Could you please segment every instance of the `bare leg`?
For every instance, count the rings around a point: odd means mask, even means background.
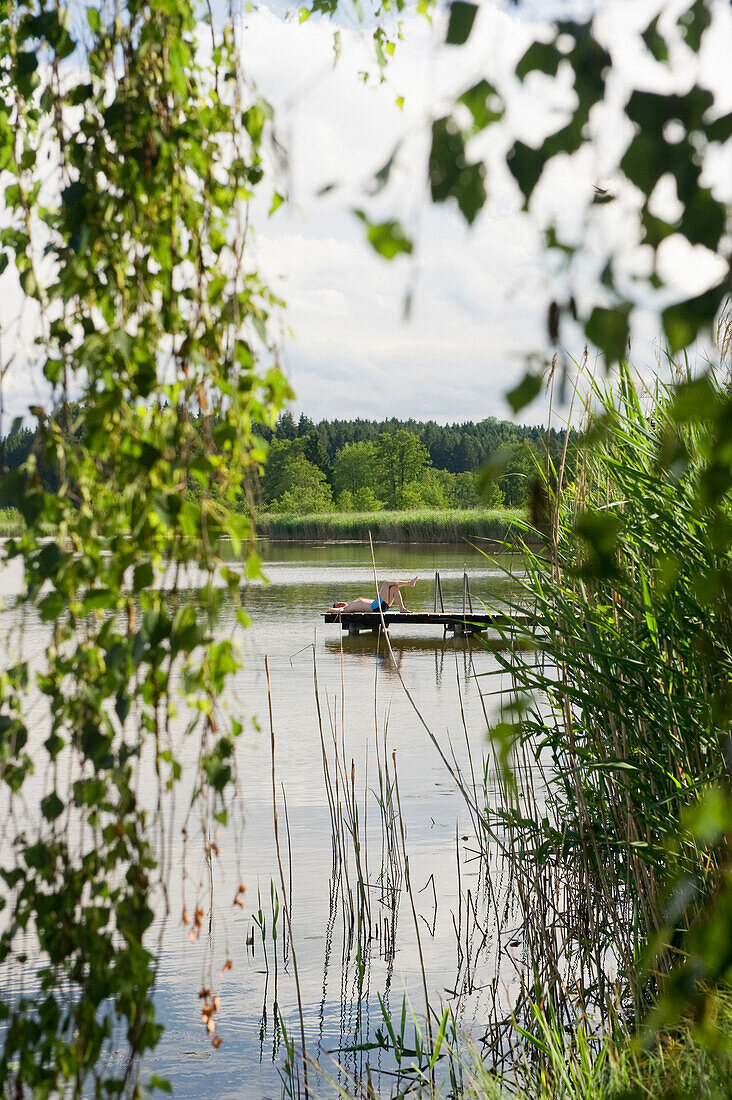
[[[400,612],[409,614],[409,610],[405,606],[401,594],[400,588],[406,586],[413,587],[416,582],[416,577],[414,580],[401,582],[395,581],[387,581],[383,583],[379,592],[379,599],[386,602],[390,607],[392,603],[396,602]]]

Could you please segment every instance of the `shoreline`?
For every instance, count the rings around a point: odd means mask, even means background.
[[[327,513],[307,515],[264,513],[258,517],[255,524],[257,536],[268,541],[294,541],[368,542],[369,533],[375,543],[436,543],[459,544],[472,539],[497,543],[504,542],[517,534],[528,521],[523,509],[448,510],[423,510],[407,512],[383,511],[364,513]]]
[[[255,532],[258,539],[276,542],[303,542],[316,541],[368,543],[369,534],[375,543],[408,544],[412,543],[459,544],[473,540],[495,543],[511,542],[520,532],[525,538],[527,518],[524,509],[495,509],[387,511],[360,513],[344,513],[336,512],[307,515],[288,513],[262,513],[255,519]],[[0,512],[0,539],[19,537],[26,531],[22,520],[5,522]],[[47,536],[53,539],[53,531],[49,529]],[[528,541],[534,543],[536,539],[529,537]]]

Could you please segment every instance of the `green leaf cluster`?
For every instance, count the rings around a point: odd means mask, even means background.
[[[267,457],[261,431],[272,427],[289,391],[269,345],[269,318],[279,303],[245,260],[247,229],[243,211],[263,176],[262,146],[269,132],[272,111],[244,83],[232,22],[211,26],[212,50],[199,35],[200,11],[188,0],[87,7],[85,29],[59,4],[15,0],[0,7],[0,162],[5,182],[1,261],[14,267],[25,295],[37,302],[44,324],[35,346],[52,398],[34,409],[33,440],[8,463],[3,447],[0,494],[22,514],[25,534],[6,543],[5,556],[21,561],[26,587],[20,602],[46,626],[39,668],[6,662],[0,669],[0,786],[16,812],[6,816],[13,859],[0,868],[13,918],[0,934],[0,962],[11,963],[22,951],[40,959],[40,996],[18,1000],[0,990],[0,1080],[17,1095],[130,1095],[136,1092],[140,1058],[161,1036],[152,1000],[156,961],[148,938],[154,909],[166,895],[165,822],[136,798],[143,767],[161,792],[179,781],[185,732],[201,745],[193,798],[200,806],[204,837],[209,819],[223,820],[236,772],[233,736],[224,735],[220,698],[237,665],[232,638],[212,641],[222,599],[237,597],[244,578],[227,561],[231,545],[249,577],[258,574],[251,515],[241,509],[242,492]],[[34,812],[22,814],[29,775],[47,776]],[[121,1067],[103,1056],[121,1027],[127,1051]],[[39,692],[47,710],[43,721],[28,722],[29,698]],[[42,187],[49,164],[57,167],[52,187]]]

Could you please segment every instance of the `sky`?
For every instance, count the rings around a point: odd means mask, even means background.
[[[523,375],[525,354],[545,347],[545,310],[564,282],[542,250],[537,221],[521,213],[518,190],[501,160],[508,138],[490,132],[481,148],[489,164],[489,203],[471,229],[453,208],[428,202],[425,169],[431,120],[445,112],[455,94],[488,71],[506,78],[530,41],[547,33],[539,14],[547,8],[538,0],[518,14],[511,5],[483,4],[468,46],[457,50],[444,45],[445,19],[438,13],[432,24],[412,11],[402,17],[402,38],[380,82],[368,27],[338,26],[340,55],[334,64],[334,26],[329,20],[287,21],[277,10],[258,8],[245,19],[244,61],[262,94],[272,101],[290,164],[284,182],[292,202],[257,227],[260,264],[287,301],[286,320],[294,335],[285,341],[285,364],[296,393],[296,407],[314,418],[408,416],[445,422],[509,415],[504,393]],[[574,222],[578,240],[585,229],[577,213],[628,133],[615,119],[606,118],[595,149],[582,166],[559,166],[538,196],[540,213],[552,208],[565,226]],[[510,127],[527,141],[556,128],[561,108],[572,100],[569,85],[549,103],[544,85],[522,88],[514,80]],[[632,30],[661,5],[657,2],[617,0],[599,5],[607,38],[616,42],[627,73],[634,78],[646,62],[632,42]],[[398,216],[415,243],[415,254],[388,262],[373,253],[352,210],[362,207],[375,219]],[[663,357],[656,316],[641,309],[633,336],[633,355],[642,370],[662,369]],[[724,57],[732,56],[732,21],[721,6],[715,42],[703,60],[705,72],[718,74],[720,97],[732,98]],[[707,257],[672,254],[663,261],[673,284],[682,269],[687,287],[703,290],[715,272]],[[397,166],[383,195],[369,198],[369,183],[397,146]],[[572,326],[562,334],[567,356],[581,358],[584,342]],[[633,205],[622,206],[606,224],[610,236],[624,232]],[[545,398],[522,414],[530,423],[546,418]],[[334,182],[339,186],[324,197],[317,192]],[[732,180],[732,161],[721,169]],[[648,69],[649,86],[659,78]]]
[[[450,204],[436,206],[429,201],[426,168],[431,121],[448,110],[455,94],[486,74],[511,82],[513,65],[534,38],[548,35],[545,0],[534,0],[520,9],[489,0],[482,6],[468,45],[458,49],[444,45],[445,18],[439,10],[430,22],[409,6],[399,17],[402,37],[382,77],[375,60],[371,26],[344,14],[335,21],[314,16],[303,23],[275,1],[252,7],[243,18],[241,45],[245,76],[274,107],[277,138],[287,155],[286,167],[270,156],[272,180],[252,209],[253,243],[250,258],[286,303],[279,325],[282,362],[296,395],[292,410],[314,418],[411,417],[449,422],[509,416],[505,393],[522,378],[527,353],[546,350],[546,311],[551,298],[574,291],[582,304],[590,304],[607,244],[632,234],[634,196],[620,193],[589,237],[581,213],[596,183],[603,186],[614,156],[629,134],[611,110],[595,120],[595,143],[571,163],[554,164],[536,190],[536,215],[522,214],[517,187],[506,169],[504,155],[515,135],[532,144],[559,125],[572,96],[569,71],[550,97],[541,77],[513,83],[506,123],[477,138],[473,152],[487,162],[489,202],[470,229]],[[622,98],[623,72],[634,79],[643,73],[649,87],[670,90],[670,81],[650,68],[632,35],[658,8],[682,10],[685,0],[598,0],[601,30],[620,58],[615,99]],[[732,88],[727,67],[732,51],[732,9],[719,0],[715,33],[705,41],[704,74],[717,88],[722,109],[732,110]],[[370,248],[354,209],[364,209],[374,221],[398,216],[414,243],[414,254],[387,262]],[[540,218],[549,214],[588,248],[571,284],[541,248]],[[704,290],[716,270],[708,255],[685,255],[673,241],[662,261],[676,289]],[[633,332],[633,360],[643,372],[662,369],[663,358],[656,314],[640,309]],[[37,380],[22,370],[23,354],[4,382],[5,416],[20,414],[40,393]],[[20,292],[11,270],[0,276],[0,320],[20,311]],[[582,334],[570,324],[562,329],[562,348],[568,360],[582,358]],[[388,185],[380,195],[372,195],[374,174],[396,152]],[[544,395],[520,415],[528,423],[544,422],[548,413]],[[642,250],[630,248],[626,274],[628,285],[647,262]],[[718,179],[732,181],[732,149],[716,167]],[[267,215],[274,186],[289,199],[271,216]],[[0,328],[0,357],[5,361],[16,350]],[[659,210],[673,210],[675,196],[659,190]],[[28,345],[35,327],[30,313],[20,331]],[[571,6],[558,0],[552,11],[568,14]],[[685,58],[679,54],[682,85]]]
[[[449,104],[451,94],[465,86],[465,51],[445,49],[443,20],[436,26],[413,14],[405,16],[403,36],[381,82],[368,30],[339,28],[341,55],[334,65],[334,28],[328,21],[286,22],[277,14],[262,8],[246,20],[244,56],[261,92],[273,102],[291,162],[286,182],[292,203],[257,229],[260,264],[287,300],[286,318],[294,336],[285,341],[285,364],[296,393],[296,406],[312,417],[397,416],[448,421],[507,415],[504,392],[520,376],[522,352],[543,342],[543,319],[534,303],[544,297],[536,231],[514,214],[515,195],[504,179],[495,189],[492,206],[470,230],[455,209],[429,203],[425,169],[430,124]],[[374,220],[398,216],[415,245],[414,254],[387,262],[371,250],[353,208],[365,208]],[[495,8],[489,28],[475,28],[507,64],[521,52],[516,45],[529,40],[529,29]],[[375,200],[367,194],[373,176],[399,144],[399,159],[386,193]],[[323,198],[317,192],[335,181],[339,186]],[[365,83],[358,73],[372,73]]]

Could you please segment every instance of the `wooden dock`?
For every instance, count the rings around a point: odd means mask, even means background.
[[[435,574],[433,612],[416,612],[404,613],[388,610],[382,614],[377,611],[343,613],[330,611],[323,614],[326,623],[340,623],[343,630],[352,635],[370,631],[377,634],[383,625],[388,628],[393,625],[442,626],[444,634],[451,633],[457,636],[483,632],[491,628],[499,629],[512,626],[525,625],[532,621],[530,616],[518,613],[474,611],[467,571],[463,575],[462,609],[457,611],[445,611],[439,570]]]
[[[403,626],[442,626],[444,633],[453,633],[458,636],[486,631],[490,628],[501,628],[509,626],[529,623],[529,617],[503,613],[468,612],[464,614],[460,611],[416,612],[410,614],[388,611],[383,614],[383,623],[388,628],[396,624]],[[350,635],[356,635],[363,631],[370,631],[377,633],[382,626],[382,618],[379,612],[369,612],[337,613],[325,612],[324,617],[326,623],[340,623],[342,629]]]

